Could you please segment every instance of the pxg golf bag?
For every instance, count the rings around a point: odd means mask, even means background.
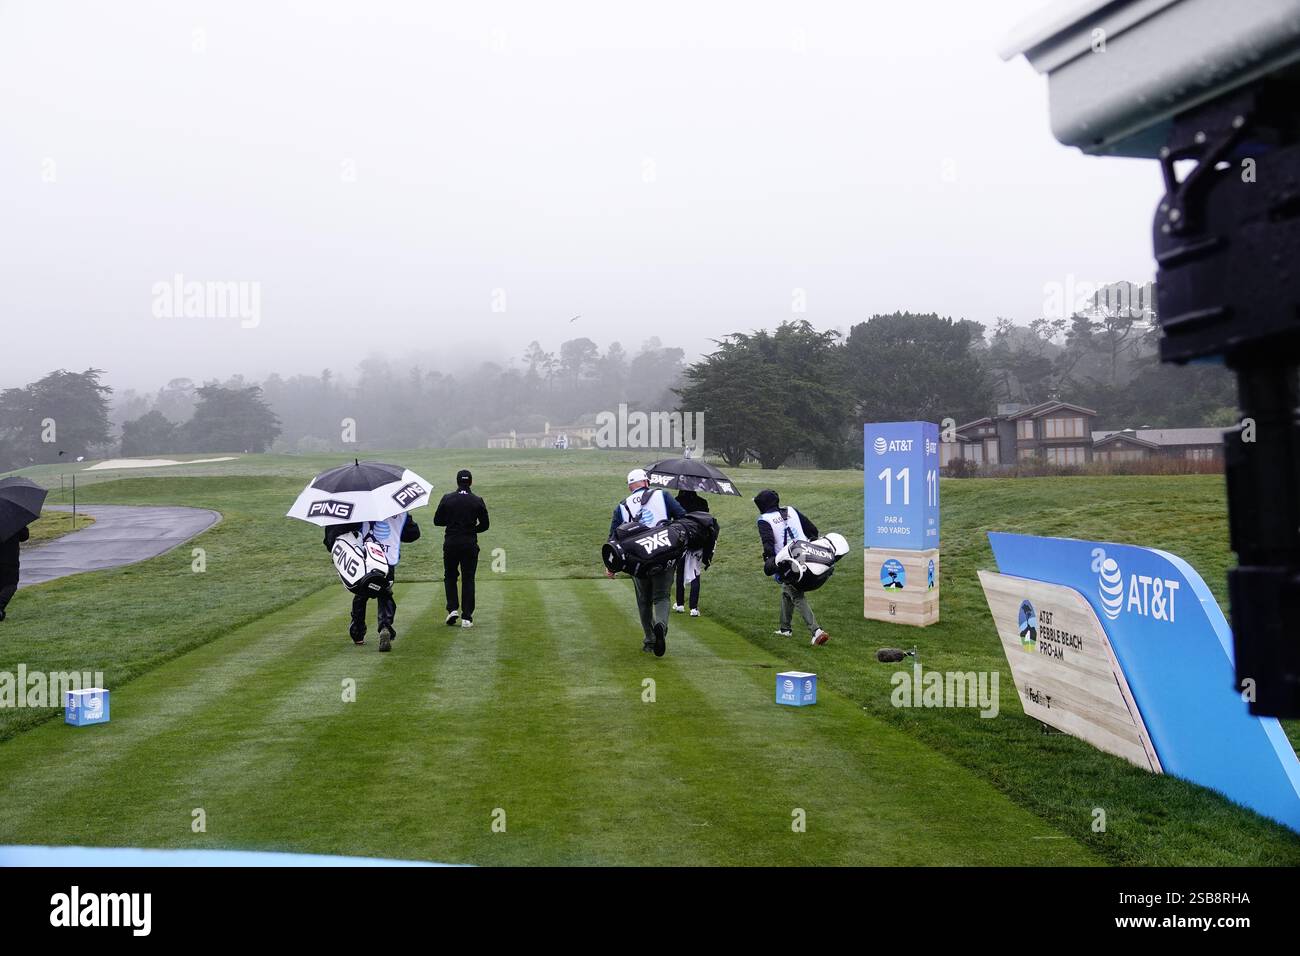
[[[355,531],[338,536],[331,549],[331,558],[345,587],[354,594],[379,593],[385,589],[389,568],[384,548],[369,535],[363,540]]]
[[[813,540],[798,540],[790,542],[776,555],[775,562],[782,581],[801,592],[808,592],[820,588],[833,574],[834,565],[850,551],[847,540],[839,533],[831,533]]]
[[[637,522],[625,522],[616,528],[613,536],[602,547],[602,560],[606,568],[613,573],[625,572],[635,577],[647,577],[671,569],[686,551],[703,550],[710,554],[718,532],[717,520],[705,512],[693,512],[676,521],[666,522],[649,528]]]

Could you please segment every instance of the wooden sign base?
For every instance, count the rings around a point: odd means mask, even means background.
[[[1025,714],[1154,773],[1163,771],[1128,684],[1100,621],[1087,601],[1073,588],[985,571],[978,572]]]
[[[864,548],[864,615],[866,619],[926,627],[939,621],[940,580],[939,548],[915,551]]]

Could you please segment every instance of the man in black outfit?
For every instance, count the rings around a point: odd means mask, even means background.
[[[709,512],[708,502],[694,490],[684,489],[677,494],[676,499],[686,512]],[[673,607],[674,612],[683,613],[687,609],[685,605],[686,589],[685,576],[687,560],[678,560],[675,571],[676,601]],[[690,583],[689,594],[689,608],[691,617],[700,616],[698,607],[701,583],[701,576],[697,573]],[[706,563],[712,559],[711,553],[706,556]]]
[[[446,528],[443,551],[447,615],[445,624],[455,627],[459,616],[462,628],[472,628],[475,603],[474,583],[479,551],[476,535],[487,531],[489,527],[488,511],[483,499],[471,492],[472,476],[470,470],[462,469],[456,474],[457,490],[442,496],[435,513],[434,525]],[[463,577],[460,598],[457,593],[458,574]]]
[[[5,619],[7,606],[16,592],[19,579],[20,563],[20,543],[28,540],[30,536],[28,528],[24,527],[15,534],[0,542],[0,622]]]

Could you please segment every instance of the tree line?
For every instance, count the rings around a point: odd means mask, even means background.
[[[553,352],[533,341],[513,363],[486,362],[455,375],[377,356],[362,360],[350,376],[327,369],[316,375],[270,376],[257,383],[240,376],[198,384],[187,378],[174,378],[155,392],[115,391],[103,383],[103,370],[57,371],[28,386],[0,390],[0,471],[74,457],[142,456],[192,452],[253,452],[314,453],[420,447],[484,447],[490,435],[512,430],[541,432],[546,425],[568,425],[624,403],[631,408],[671,409],[676,400],[672,390],[682,377],[685,352],[651,337],[633,353],[616,341],[603,351],[589,338],[570,339]],[[59,441],[50,443],[40,427],[46,416],[58,420]]]
[[[767,469],[803,459],[823,467],[844,467],[862,462],[862,422],[916,420],[963,423],[994,413],[999,404],[1062,400],[1097,410],[1097,428],[1228,426],[1236,416],[1232,374],[1217,365],[1174,367],[1158,362],[1158,328],[1136,316],[1096,311],[1061,320],[1041,319],[1022,327],[1000,318],[991,329],[971,320],[903,312],[873,316],[846,332],[816,329],[807,321],[786,322],[775,329],[731,334],[716,342],[717,349],[686,369],[684,385],[677,390],[682,410],[704,413],[707,445],[732,466],[751,459]]]
[[[993,413],[999,403],[1065,400],[1098,410],[1098,428],[1229,425],[1236,416],[1232,377],[1219,366],[1173,367],[1159,364],[1154,329],[1131,316],[1091,313],[1019,326],[1000,318],[989,328],[970,320],[898,311],[872,317],[841,332],[798,321],[722,337],[713,351],[687,366],[683,351],[650,338],[632,355],[617,341],[602,351],[588,338],[570,339],[553,352],[533,341],[513,363],[488,362],[454,375],[377,357],[362,360],[351,377],[333,371],[248,382],[241,376],[199,384],[177,377],[153,393],[111,390],[102,370],[56,371],[26,386],[0,389],[0,471],[75,457],[144,456],[171,453],[269,451],[300,453],[419,447],[483,447],[491,433],[573,424],[625,403],[633,410],[703,412],[707,446],[731,465],[753,460],[765,468],[807,462],[830,468],[860,463],[863,421],[952,419],[959,424]]]

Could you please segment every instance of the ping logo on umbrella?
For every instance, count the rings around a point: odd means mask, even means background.
[[[324,516],[345,519],[350,518],[353,508],[353,504],[345,501],[330,499],[311,502],[307,512],[308,517]]]
[[[413,481],[404,486],[392,494],[393,499],[401,508],[407,508],[411,503],[416,501],[427,494],[426,489],[418,482]]]

